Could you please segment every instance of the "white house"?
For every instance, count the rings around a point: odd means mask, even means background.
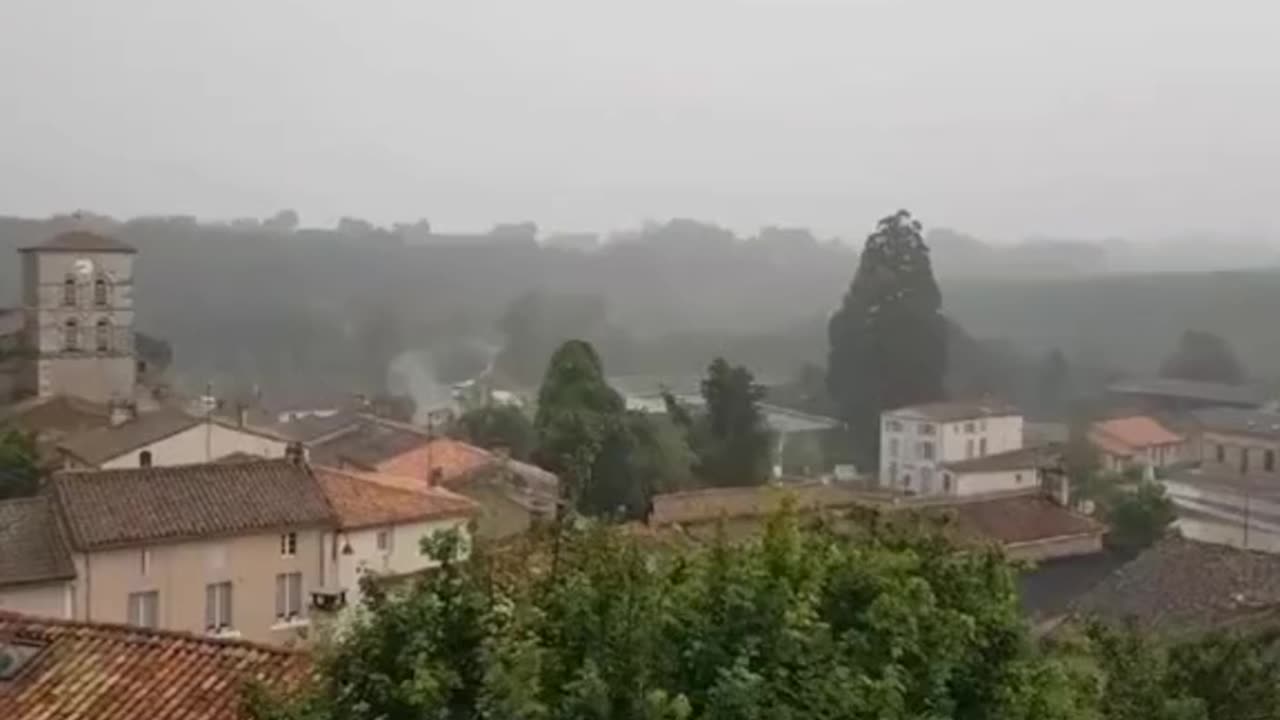
[[[1048,454],[1044,448],[1035,447],[1019,449],[971,459],[945,463],[941,467],[941,484],[933,492],[947,495],[964,496],[983,495],[993,493],[1034,490],[1041,487],[1041,469],[1049,459]]]
[[[1023,440],[1023,418],[1017,409],[1004,404],[948,402],[904,407],[882,413],[879,481],[881,486],[918,494],[947,493],[942,475],[943,465],[1021,450]]]
[[[422,547],[421,539],[454,529],[460,533],[463,553],[470,550],[470,522],[479,513],[479,506],[470,499],[442,488],[430,487],[424,479],[315,467],[314,471],[337,518],[336,529],[325,538],[326,592],[342,598],[348,608],[358,606],[362,598],[360,580],[367,574],[390,581],[428,569],[438,564]]]
[[[214,417],[198,417],[173,409],[166,408],[150,413],[146,413],[118,424],[91,430],[68,437],[58,445],[66,469],[115,469],[182,465],[215,461],[231,455],[246,455],[267,458],[284,458],[288,442],[284,439],[261,430],[245,427]]]

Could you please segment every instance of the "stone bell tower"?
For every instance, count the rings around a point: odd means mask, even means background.
[[[24,318],[21,347],[25,360],[19,383],[23,392],[43,397],[63,395],[98,403],[127,403],[133,401],[138,371],[134,354],[134,314],[132,296],[134,248],[114,238],[79,230],[58,235],[43,243],[22,249],[22,307]]]

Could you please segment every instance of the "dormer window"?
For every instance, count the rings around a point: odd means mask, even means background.
[[[107,284],[104,278],[99,277],[94,280],[94,304],[99,307],[104,307],[108,305],[108,292]]]
[[[74,308],[77,304],[77,284],[74,274],[68,274],[64,280],[63,291],[63,305]]]
[[[64,328],[64,340],[63,344],[66,351],[73,352],[80,350],[79,335],[79,328],[78,321],[74,318],[70,318],[66,320]]]

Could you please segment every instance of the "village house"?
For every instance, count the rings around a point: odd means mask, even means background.
[[[68,618],[73,617],[75,566],[52,501],[45,496],[0,501],[0,610]]]
[[[1205,470],[1238,475],[1243,477],[1257,475],[1276,477],[1280,470],[1277,466],[1277,453],[1280,449],[1280,413],[1270,407],[1262,409],[1246,409],[1222,407],[1204,409],[1193,413],[1195,431],[1194,454]]]
[[[335,525],[332,509],[310,468],[298,458],[98,471],[67,471],[53,475],[50,491],[60,517],[75,570],[68,616],[78,620],[121,623],[277,643],[295,641],[308,623],[308,593],[326,585],[323,538]]]
[[[1088,433],[1089,441],[1097,451],[1104,471],[1120,474],[1132,469],[1139,471],[1147,478],[1154,477],[1156,471],[1174,466],[1186,460],[1185,438],[1149,416],[1133,416],[1105,420],[1092,423]]]
[[[83,718],[144,718],[148,720],[249,720],[244,693],[248,682],[255,682],[271,693],[283,693],[299,688],[313,670],[311,659],[301,652],[240,641],[106,623],[38,618],[0,610],[0,701],[0,718],[7,720],[41,720]]]
[[[970,459],[941,463],[941,487],[930,495],[970,496],[1009,491],[1019,491],[1042,487],[1045,469],[1058,466],[1059,454],[1056,446],[1042,446],[1018,449]]]
[[[879,484],[884,488],[924,495],[957,493],[944,471],[947,464],[973,460],[1020,450],[1023,442],[1023,418],[1015,408],[1005,404],[976,402],[943,402],[906,407],[884,412],[881,417],[880,460]]]
[[[321,595],[337,597],[336,606],[356,607],[362,600],[361,579],[367,576],[388,580],[412,575],[437,565],[422,545],[422,540],[444,532],[457,532],[464,551],[470,544],[469,522],[479,513],[479,506],[467,498],[444,489],[426,486],[419,480],[388,475],[317,467],[314,473],[335,515],[335,528],[325,538],[325,561],[330,569],[323,573],[328,584],[316,592]]]
[[[265,430],[241,426],[213,416],[198,417],[173,408],[165,408],[64,438],[57,446],[66,469],[116,469],[189,464],[214,461],[228,455],[243,454],[268,458],[279,458],[285,455],[288,441]]]

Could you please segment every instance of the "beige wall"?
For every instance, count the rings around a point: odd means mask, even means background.
[[[326,571],[326,577],[337,580],[337,585],[347,591],[347,600],[350,606],[358,605],[362,600],[359,588],[359,578],[368,573],[397,575],[418,572],[437,564],[419,551],[421,539],[435,533],[456,528],[463,533],[469,548],[470,539],[466,518],[441,519],[344,531],[330,537],[327,561],[331,569]],[[390,533],[390,547],[388,553],[377,549],[377,534],[384,529]],[[343,554],[342,550],[347,543],[353,549],[350,555]]]
[[[59,582],[23,584],[0,588],[0,610],[64,619],[72,619],[74,583],[70,581],[57,581]]]
[[[79,619],[118,623],[127,622],[128,598],[132,592],[158,591],[158,621],[160,628],[205,633],[205,588],[209,583],[232,582],[232,627],[248,640],[283,644],[298,637],[298,626],[278,626],[275,614],[276,574],[302,572],[304,617],[308,612],[309,592],[321,586],[323,554],[322,529],[297,529],[297,554],[291,558],[281,557],[279,532],[228,538],[149,546],[149,572],[142,574],[144,546],[79,554],[76,559],[78,574],[76,605]]]
[[[1280,442],[1257,436],[1206,431],[1200,434],[1198,444],[1198,457],[1206,470],[1228,473],[1241,473],[1243,455],[1247,455],[1247,468],[1244,472],[1250,476],[1280,476]],[[1267,471],[1265,464],[1267,451],[1271,451],[1275,457],[1272,471]],[[1218,447],[1223,447],[1223,462],[1218,461]]]
[[[991,472],[951,473],[953,480],[952,494],[963,496],[1015,490],[1024,490],[1038,486],[1037,472],[1033,467],[1016,470]]]
[[[227,427],[214,423],[202,423],[187,430],[102,463],[100,467],[104,469],[133,468],[139,467],[139,457],[144,450],[151,453],[153,466],[167,466],[211,461],[236,452],[241,452],[268,458],[282,458],[287,444],[283,441]]]

